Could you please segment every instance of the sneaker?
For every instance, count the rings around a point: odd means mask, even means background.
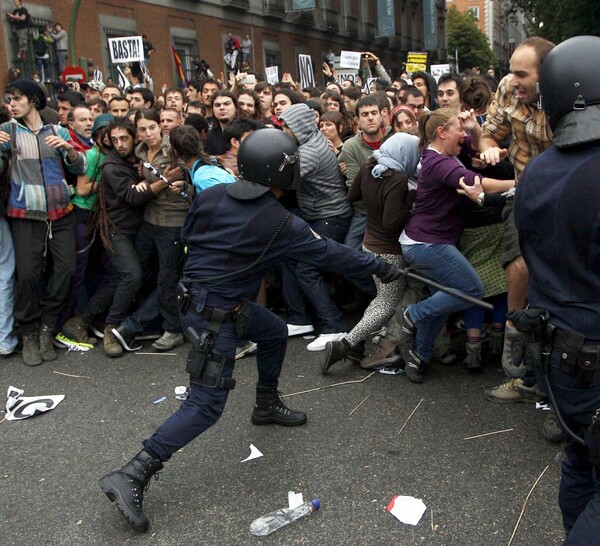
[[[288,332],[288,337],[290,337],[307,334],[314,332],[314,326],[310,324],[304,325],[287,324]]]
[[[151,345],[155,350],[163,352],[171,350],[185,343],[185,340],[182,333],[180,332],[177,333],[165,331],[161,337]]]
[[[111,331],[114,336],[116,340],[126,351],[133,352],[138,350],[142,348],[142,344],[136,343],[135,334],[134,334],[124,327],[121,325],[117,327],[112,327]]]
[[[398,364],[403,361],[398,349],[396,343],[386,338],[382,337],[378,343],[377,348],[373,354],[365,358],[360,361],[360,368],[367,370],[374,369]]]
[[[319,335],[316,339],[307,345],[307,351],[320,351],[324,350],[327,342],[332,341],[340,341],[347,336],[347,332],[337,333],[323,334]]]
[[[69,350],[82,351],[84,352],[94,348],[94,346],[90,343],[82,343],[75,340],[71,339],[66,336],[60,331],[54,338],[54,345],[60,348],[65,348]]]
[[[35,366],[39,366],[43,361],[39,347],[39,333],[35,331],[28,334],[23,334],[22,339],[23,343],[22,352],[22,359],[25,365],[32,367]]]
[[[252,354],[257,351],[257,344],[251,341],[249,341],[241,346],[236,348],[236,352],[235,359],[237,360],[247,355]]]
[[[411,348],[408,352],[408,362],[406,363],[405,370],[407,377],[413,382],[418,383],[422,383],[424,379],[424,376],[426,373],[427,364],[421,361]]]
[[[54,348],[53,340],[54,336],[53,337],[52,329],[46,324],[42,323],[40,327],[39,334],[39,349],[41,356],[44,361],[52,361],[56,359],[57,355]]]
[[[551,409],[548,413],[543,426],[543,436],[549,441],[553,443],[557,443],[563,440],[563,433],[561,428],[556,414],[554,409]]]
[[[400,324],[401,330],[405,338],[406,343],[410,348],[414,348],[416,344],[416,333],[417,329],[414,323],[410,317],[407,307],[404,311],[401,316]]]
[[[123,352],[123,348],[112,331],[116,329],[116,325],[111,325],[107,324],[104,331],[103,340],[103,346],[104,350],[108,357],[114,358],[122,356]]]
[[[498,403],[533,402],[542,400],[537,391],[537,384],[531,387],[525,386],[523,379],[519,378],[513,378],[498,386],[491,388],[485,390],[485,398],[490,401]]]

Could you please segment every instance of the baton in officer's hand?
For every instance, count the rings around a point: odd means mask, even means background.
[[[380,264],[379,270],[375,275],[380,278],[383,283],[388,283],[401,278],[403,276],[417,280],[460,299],[490,311],[493,311],[493,306],[487,302],[481,300],[454,288],[445,286],[433,280],[415,273],[409,269],[399,268],[383,260],[379,260]]]
[[[177,188],[173,183],[168,180],[165,176],[158,172],[154,166],[150,162],[144,161],[143,166],[156,176],[159,178],[169,186]],[[179,190],[179,193],[182,197],[187,199],[189,197],[187,193],[183,190]]]

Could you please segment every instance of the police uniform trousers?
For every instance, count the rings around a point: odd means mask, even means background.
[[[559,494],[559,504],[567,537],[564,545],[577,546],[600,544],[600,467],[591,464],[588,447],[577,443],[565,432],[566,443]],[[600,407],[600,374],[597,370],[590,386],[584,387],[578,386],[576,375],[568,373],[560,369],[560,351],[555,348],[550,357],[550,382],[561,414],[566,424],[579,436],[583,438],[596,410]]]
[[[163,423],[150,438],[143,442],[145,448],[149,449],[163,461],[167,461],[171,455],[190,442],[217,422],[223,412],[229,391],[221,388],[210,388],[191,381],[189,397],[181,403],[180,408]],[[287,346],[288,334],[286,323],[266,308],[249,301],[252,317],[247,330],[242,337],[237,337],[232,321],[223,322],[220,330],[215,338],[214,351],[226,357],[235,358],[235,351],[239,341],[252,341],[257,343],[257,353],[258,385],[276,387],[281,370]],[[181,316],[183,332],[192,325],[199,334],[207,328],[207,320],[201,317],[193,302],[187,314]],[[231,311],[231,304],[210,295],[206,305]],[[230,378],[233,373],[233,368],[224,366],[222,378]]]

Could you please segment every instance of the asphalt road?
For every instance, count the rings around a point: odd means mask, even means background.
[[[30,419],[0,423],[0,536],[3,544],[108,545],[152,543],[158,545],[236,545],[271,544],[296,545],[508,545],[529,490],[547,465],[548,469],[532,493],[514,539],[513,545],[560,545],[564,537],[557,501],[560,446],[547,443],[540,433],[545,414],[530,404],[499,405],[485,401],[482,389],[500,382],[502,375],[497,367],[488,367],[481,376],[471,376],[460,367],[434,366],[423,385],[411,384],[404,375],[369,374],[347,363],[336,364],[326,378],[319,373],[322,354],[305,351],[307,340],[292,338],[279,387],[285,394],[317,389],[286,398],[290,406],[308,412],[308,425],[291,429],[273,426],[257,427],[250,424],[256,374],[253,356],[238,362],[236,373],[238,383],[218,424],[171,459],[146,494],[144,506],[152,527],[145,536],[131,531],[98,487],[98,478],[123,464],[140,449],[140,442],[179,406],[173,388],[186,384],[184,365],[187,346],[178,348],[176,356],[130,354],[112,361],[100,351],[62,353],[57,361],[34,368],[24,367],[18,355],[0,360],[0,385],[4,393],[9,385],[25,389],[25,396],[64,394],[66,399],[53,411]],[[286,505],[288,490],[304,493],[304,499],[319,497],[323,506],[317,513],[262,539],[248,533],[254,518]],[[421,497],[428,509],[417,526],[404,525],[385,510],[393,495]],[[253,443],[265,456],[244,464]],[[465,441],[466,437],[507,429],[512,431]],[[399,434],[399,429],[422,399],[418,408]],[[164,403],[152,403],[165,395]]]

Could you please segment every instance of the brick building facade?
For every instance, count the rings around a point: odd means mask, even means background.
[[[297,75],[297,54],[311,54],[317,78],[323,58],[330,48],[337,53],[343,49],[359,51],[369,50],[379,55],[387,68],[394,73],[400,72],[408,50],[421,50],[423,46],[423,27],[422,2],[417,0],[395,0],[396,37],[376,38],[377,0],[317,0],[315,10],[293,13],[291,0],[82,0],[78,14],[75,36],[78,59],[69,59],[69,64],[79,64],[90,57],[106,77],[116,75],[108,53],[107,37],[145,34],[156,51],[151,57],[149,67],[157,89],[166,84],[178,83],[171,45],[178,51],[188,78],[194,73],[193,57],[205,59],[217,77],[224,69],[223,54],[228,32],[232,32],[240,38],[249,33],[253,43],[250,66],[261,74],[266,66],[278,65],[281,70]],[[24,0],[36,26],[60,21],[68,33],[74,0]],[[24,66],[15,63],[16,40],[8,19],[4,16],[0,31],[5,54],[0,56],[0,73],[5,85],[8,68],[17,65],[28,75],[33,71],[33,51]],[[438,8],[439,48],[429,53],[431,60],[446,59],[444,1],[435,1]],[[11,0],[0,0],[3,12],[12,11],[14,6]]]

